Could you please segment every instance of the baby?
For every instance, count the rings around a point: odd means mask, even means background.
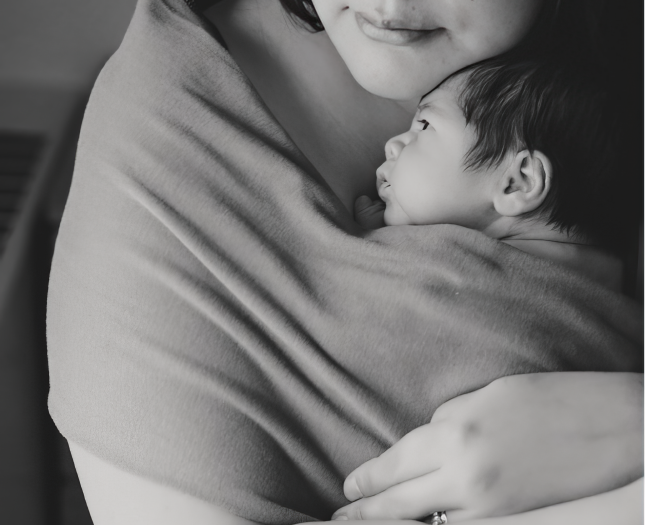
[[[571,267],[610,288],[620,290],[621,262],[600,247],[608,244],[618,211],[613,198],[612,163],[615,153],[612,138],[613,121],[609,102],[597,79],[575,64],[537,61],[507,62],[497,59],[461,70],[421,99],[410,130],[389,140],[385,147],[386,160],[377,170],[377,189],[382,202],[363,196],[356,201],[355,212],[357,221],[367,228],[389,225],[453,224],[475,229],[525,251]]]

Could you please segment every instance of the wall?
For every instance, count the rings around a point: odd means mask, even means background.
[[[91,523],[65,442],[57,432],[47,414],[46,398],[48,387],[45,338],[45,292],[53,237],[57,224],[40,203],[34,213],[33,227],[26,229],[21,242],[20,258],[13,268],[17,271],[9,271],[9,248],[0,257],[0,330],[0,523],[39,525],[87,525]],[[42,195],[58,195],[55,215],[59,218],[69,184],[80,114],[88,91],[102,64],[118,46],[127,28],[137,0],[0,0],[0,132],[26,130],[42,133],[53,153],[51,166],[47,168],[47,178],[51,183]]]
[[[0,84],[24,84],[55,87],[74,90],[86,88],[92,81],[100,66],[119,45],[134,10],[136,0],[22,0],[18,1],[0,1]]]

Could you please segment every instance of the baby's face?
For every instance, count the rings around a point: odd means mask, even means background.
[[[386,160],[377,170],[377,187],[379,195],[386,204],[385,221],[386,225],[429,224],[449,223],[482,230],[492,206],[491,200],[487,198],[490,192],[491,178],[484,170],[464,170],[464,159],[474,140],[474,132],[467,124],[458,103],[456,88],[449,83],[426,95],[421,101],[410,130],[389,140],[385,146]]]

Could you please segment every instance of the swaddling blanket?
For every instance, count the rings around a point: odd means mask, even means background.
[[[48,311],[48,337],[51,380],[50,411],[64,436],[117,466],[214,503],[242,517],[270,524],[326,519],[343,503],[342,480],[354,467],[379,454],[413,428],[428,422],[437,406],[455,396],[483,386],[502,375],[555,370],[638,370],[641,365],[642,310],[634,303],[557,266],[490,239],[480,233],[455,226],[390,227],[371,232],[360,229],[318,175],[310,171],[305,160],[209,28],[180,0],[143,0],[122,45],[101,73],[87,108],[71,192],[59,234],[51,277]]]

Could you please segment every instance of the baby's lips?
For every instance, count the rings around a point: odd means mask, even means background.
[[[388,198],[384,190],[390,187],[389,183],[386,182],[388,181],[382,181],[384,182],[378,184],[377,187],[377,192],[379,196],[383,201],[387,203],[388,202]]]

